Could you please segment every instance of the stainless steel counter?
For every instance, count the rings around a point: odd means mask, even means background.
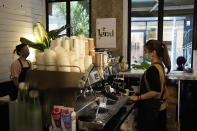
[[[145,70],[132,70],[124,72],[119,72],[118,75],[120,76],[127,77],[131,77],[136,78],[136,77],[140,78],[143,74]]]
[[[197,80],[197,74],[189,73],[180,72],[176,71],[172,71],[172,72],[166,75],[168,79],[183,80]]]
[[[166,75],[168,79],[183,80],[197,80],[197,74],[189,73],[185,73],[182,71],[172,71],[168,74],[166,74]],[[125,77],[134,77],[132,78],[140,77],[142,76],[145,70],[132,70],[130,71],[125,72],[121,72],[117,75],[121,75]]]

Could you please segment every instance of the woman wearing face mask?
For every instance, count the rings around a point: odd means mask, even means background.
[[[166,46],[166,45],[157,40],[150,40],[144,45],[145,57],[146,60],[151,62],[151,66],[146,70],[141,79],[140,92],[138,95],[134,95],[130,97],[130,100],[137,101],[136,106],[138,110],[138,114],[136,117],[137,123],[137,127],[139,131],[165,131],[166,129],[166,107],[167,109],[166,96],[167,92],[166,85],[164,64],[167,69],[167,73],[169,73],[171,68],[170,57],[169,59],[168,50]]]
[[[19,44],[18,46],[17,44],[15,51],[14,49],[14,53],[16,53],[19,57],[18,59],[14,61],[11,65],[11,78],[15,87],[17,89],[17,88],[16,87],[18,87],[19,83],[20,82],[24,82],[26,73],[29,68],[30,70],[31,64],[31,62],[30,61],[26,59],[29,55],[29,50],[27,46],[28,45],[23,44]],[[15,95],[17,95],[17,94],[17,90],[16,91],[12,93],[16,93]]]

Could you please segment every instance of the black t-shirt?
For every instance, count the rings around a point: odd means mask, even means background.
[[[160,77],[158,69],[154,66],[150,66],[147,70],[146,74],[146,78],[148,83],[151,90],[154,91],[161,92],[161,86]],[[144,94],[144,93],[148,92],[144,79],[144,73],[141,80],[140,90],[140,94]]]

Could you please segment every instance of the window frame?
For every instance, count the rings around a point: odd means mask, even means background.
[[[196,38],[197,34],[197,0],[194,0],[193,18],[193,25],[192,42],[192,53],[191,68],[193,68],[193,50],[197,50],[197,36]],[[130,64],[131,60],[131,19],[132,15],[131,11],[132,7],[132,0],[128,0],[128,37],[127,54],[127,59],[129,67],[130,69],[131,67],[131,62]],[[158,9],[158,14],[157,19],[158,17],[158,35],[157,37],[159,41],[163,41],[163,26],[164,18],[163,20],[164,16],[164,0],[159,0]]]
[[[71,21],[70,17],[71,19],[70,12],[70,6],[71,2],[76,1],[89,1],[89,37],[91,37],[91,0],[45,0],[46,12],[46,30],[49,31],[49,14],[48,5],[49,3],[58,2],[66,2],[66,21],[67,23],[65,24],[70,25],[70,19]],[[70,28],[68,28],[66,29],[67,35],[68,36],[70,37],[71,36],[71,32]]]

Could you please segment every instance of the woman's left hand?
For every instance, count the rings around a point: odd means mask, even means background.
[[[132,96],[131,97],[130,95],[129,100],[133,101],[137,101],[138,100],[138,96],[134,95]]]

